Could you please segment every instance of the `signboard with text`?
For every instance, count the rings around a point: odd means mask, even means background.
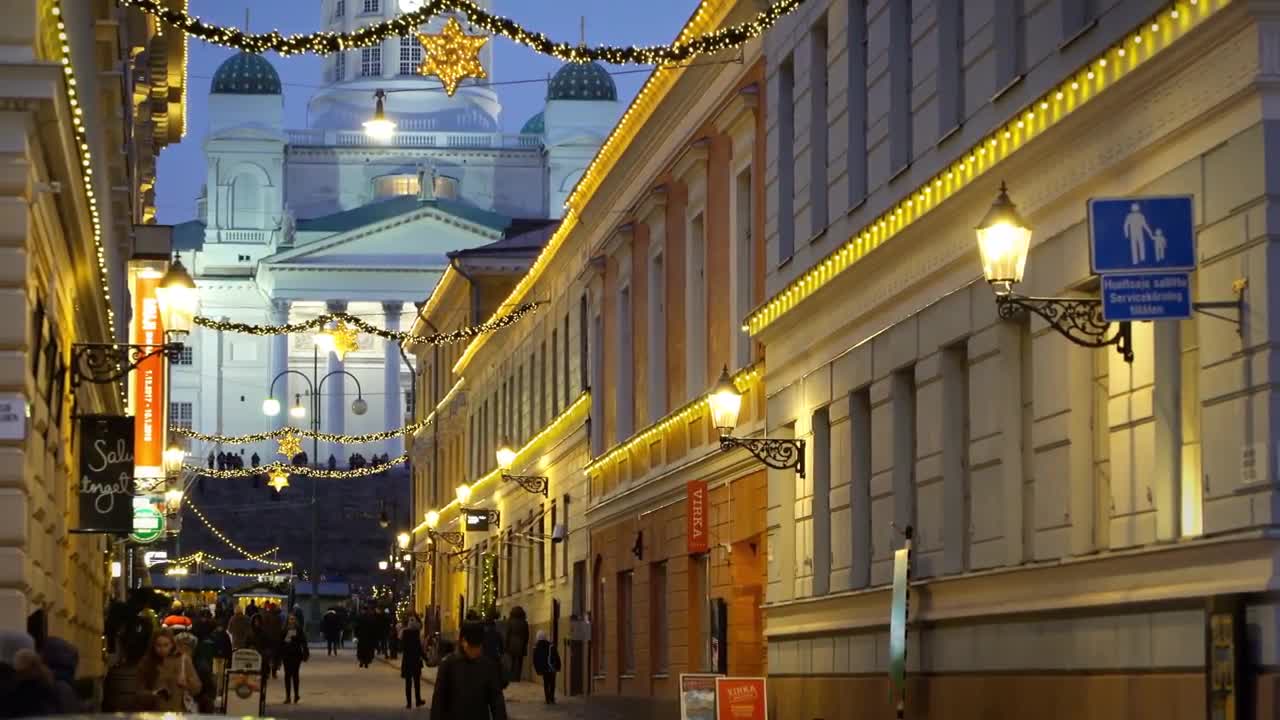
[[[135,420],[135,477],[164,477],[163,459],[166,407],[165,390],[165,362],[163,354],[157,354],[141,362],[132,374],[133,382],[132,400]],[[164,332],[156,290],[160,282],[159,273],[144,270],[135,276],[132,337],[134,344],[157,347],[164,343]]]
[[[1110,322],[1185,319],[1190,318],[1192,313],[1191,286],[1189,272],[1176,273],[1108,275],[1101,276],[1102,310],[1103,319]]]
[[[687,525],[686,529],[687,549],[688,554],[698,554],[707,552],[709,548],[708,531],[708,500],[707,482],[699,480],[688,481],[687,488]]]
[[[462,511],[464,522],[466,532],[487,532],[498,527],[499,519],[498,512],[485,509],[464,509]]]
[[[717,720],[716,711],[716,680],[722,676],[711,674],[681,674],[679,678],[680,716],[681,720]]]
[[[715,681],[717,720],[767,720],[767,703],[766,680],[762,677],[717,677]]]
[[[158,539],[164,534],[166,526],[165,517],[160,511],[150,505],[140,504],[132,507],[132,531],[129,537],[134,541],[141,544],[151,543]]]
[[[134,427],[133,418],[126,416],[87,415],[79,417],[80,460],[79,465],[80,477],[78,489],[79,531],[125,534],[133,531],[134,458],[133,453]]]

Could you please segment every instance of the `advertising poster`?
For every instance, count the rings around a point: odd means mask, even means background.
[[[228,715],[255,716],[265,711],[265,699],[263,694],[262,657],[256,650],[241,649],[234,652],[226,672],[225,691],[223,698],[223,712]]]
[[[715,680],[717,720],[767,720],[767,698],[765,677],[719,677]]]
[[[166,408],[165,404],[165,358],[159,353],[141,362],[132,374],[133,386],[132,402],[135,414],[135,477],[164,478],[163,457]],[[140,272],[136,277],[134,290],[133,343],[140,345],[157,346],[165,344],[164,332],[156,290],[161,278],[158,272]]]
[[[681,720],[717,720],[716,711],[716,681],[720,676],[712,674],[681,674],[679,679],[680,685],[680,694]]]
[[[79,467],[80,479],[78,489],[79,531],[108,533],[125,535],[133,530],[134,459],[133,452],[134,426],[132,417],[96,415],[79,417],[80,457]]]

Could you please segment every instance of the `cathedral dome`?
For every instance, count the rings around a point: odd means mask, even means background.
[[[617,101],[617,87],[607,71],[595,61],[586,63],[569,63],[560,68],[551,79],[548,86],[547,100]]]
[[[525,122],[520,131],[521,134],[534,134],[539,135],[544,134],[545,128],[544,113],[541,111],[531,117]]]
[[[267,95],[281,95],[281,81],[276,71],[269,61],[259,55],[246,52],[240,52],[223,62],[214,73],[210,92],[216,94]]]

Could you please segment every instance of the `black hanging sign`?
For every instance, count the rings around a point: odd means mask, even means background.
[[[127,535],[133,530],[134,460],[134,418],[130,416],[85,415],[79,417],[80,462],[79,503],[79,526],[74,532],[87,533],[106,533]]]
[[[462,508],[466,532],[487,532],[493,529],[497,529],[499,525],[499,514],[497,510],[472,508]]]

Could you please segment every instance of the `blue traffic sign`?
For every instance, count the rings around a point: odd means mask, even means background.
[[[1161,196],[1157,197],[1106,198],[1091,199],[1088,204],[1092,271],[1097,274],[1186,271],[1194,270],[1196,266],[1195,238],[1192,196]]]
[[[1147,273],[1126,275],[1108,274],[1101,276],[1102,306],[1103,319],[1110,322],[1125,321],[1176,320],[1190,318],[1192,310],[1191,286],[1188,272],[1159,274]]]

